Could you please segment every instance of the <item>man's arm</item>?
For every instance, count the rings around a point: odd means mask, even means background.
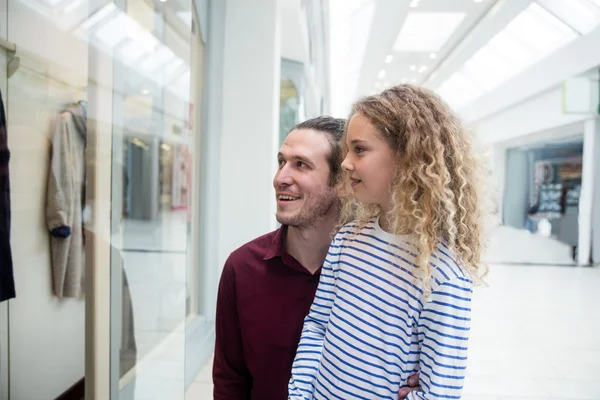
[[[297,352],[292,368],[292,374],[288,389],[290,399],[311,399],[314,388],[314,382],[321,359],[325,334],[335,296],[335,279],[334,270],[338,269],[337,263],[341,249],[341,241],[336,236],[330,248],[326,259],[321,271],[320,281],[317,290],[314,301],[306,318]]]
[[[237,309],[235,278],[235,272],[229,260],[225,264],[220,281],[217,300],[215,357],[213,368],[214,400],[246,400],[251,398],[252,380],[245,362],[242,343],[242,338]]]
[[[418,391],[422,389],[419,386],[419,373],[417,372],[409,377],[407,383],[408,386],[403,387],[399,389],[398,396],[398,400],[402,400],[406,399],[410,392],[414,391]]]
[[[466,370],[468,339],[470,323],[472,288],[472,283],[468,278],[456,277],[444,283],[434,290],[421,312],[418,327],[419,337],[421,344],[420,367],[420,384],[421,390],[409,392],[407,399],[411,400],[452,399],[460,399]]]

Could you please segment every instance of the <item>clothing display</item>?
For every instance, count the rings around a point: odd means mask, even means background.
[[[9,165],[10,153],[8,148],[6,122],[2,95],[0,92],[0,302],[15,297],[15,288],[14,284],[12,254],[10,243],[10,226],[11,220],[10,203]]]
[[[52,271],[53,287],[55,295],[59,297],[80,297],[82,293],[85,264],[85,258],[83,228],[83,207],[85,199],[85,157],[86,135],[86,102],[81,102],[71,106],[59,116],[54,134],[52,138],[52,147],[51,162],[48,178],[46,213],[46,223],[51,235]]]

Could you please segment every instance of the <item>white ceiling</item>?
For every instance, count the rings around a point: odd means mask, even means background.
[[[380,89],[375,86],[379,80],[382,88],[385,84],[392,85],[407,82],[422,84],[429,75],[457,45],[466,34],[480,19],[488,10],[492,1],[488,0],[478,3],[473,0],[420,0],[416,8],[411,8],[408,1],[386,0],[378,0],[370,36],[370,42],[361,71],[361,77],[358,87],[359,94],[368,94],[374,89]],[[442,46],[436,53],[436,59],[430,59],[431,51],[409,51],[393,52],[393,45],[408,15],[413,12],[418,13],[463,13],[464,17],[455,30],[442,42]],[[421,37],[417,37],[415,41],[429,41],[427,33]],[[386,71],[385,79],[377,79],[382,69]],[[387,64],[385,60],[388,55],[394,56],[392,62]],[[422,66],[427,67],[423,72],[419,72]],[[411,66],[416,67],[415,71],[411,71]]]
[[[337,11],[345,20],[331,18],[330,25],[333,40],[337,28],[344,22],[354,32],[364,32],[364,43],[346,39],[350,44],[346,53],[338,56],[338,60],[332,60],[332,88],[333,110],[342,116],[347,113],[352,102],[359,97],[380,91],[386,87],[402,83],[415,83],[437,90],[469,61],[476,53],[534,2],[532,0],[330,0],[332,14]],[[454,31],[444,37],[440,48],[432,59],[431,51],[393,51],[394,45],[409,15],[413,13],[463,13],[464,17]],[[566,13],[561,13],[560,9],[571,12],[575,9],[573,2],[587,3],[586,7],[594,8],[600,1],[596,0],[536,0],[539,4],[574,29],[574,24],[566,20]],[[418,48],[428,42],[436,41],[431,35],[441,31],[445,28],[441,25],[431,29],[424,29],[414,23],[411,30],[414,43],[405,42],[403,48]],[[587,21],[587,26],[594,27],[600,22],[597,15]],[[342,67],[356,71],[354,74],[341,72]],[[573,21],[581,20],[585,14],[581,11]],[[341,8],[352,9],[352,12],[340,13]],[[461,85],[452,85],[452,91],[455,87],[463,89]],[[577,31],[577,36],[586,33]],[[331,44],[335,49],[336,43]]]
[[[415,8],[411,7],[410,0],[355,0],[355,10],[352,16],[355,30],[366,28],[357,26],[357,22],[366,19],[360,14],[372,12],[372,20],[368,29],[368,41],[365,49],[352,48],[351,52],[359,52],[364,51],[364,56],[359,67],[359,77],[356,83],[354,96],[346,94],[343,98],[347,104],[334,107],[336,109],[347,109],[350,101],[362,95],[368,95],[374,90],[379,91],[387,84],[388,86],[404,82],[423,83],[431,73],[457,45],[467,33],[485,14],[493,4],[494,0],[484,0],[480,2],[473,0],[420,0]],[[465,16],[450,36],[445,39],[434,60],[430,56],[432,51],[405,51],[395,52],[393,48],[397,38],[410,12],[461,13]],[[343,2],[348,0],[331,0],[333,9],[335,2]],[[390,63],[385,62],[390,54],[392,58]],[[381,70],[385,70],[385,76],[381,79]],[[421,40],[431,41],[428,35]],[[344,87],[354,83],[346,81]],[[415,70],[411,71],[413,65]]]

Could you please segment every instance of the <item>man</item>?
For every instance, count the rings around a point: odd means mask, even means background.
[[[217,305],[215,359],[213,368],[214,400],[285,400],[288,396],[288,383],[304,320],[313,301],[320,275],[320,269],[325,259],[339,215],[339,199],[342,153],[341,142],[345,120],[324,116],[303,122],[292,129],[277,155],[279,167],[273,182],[277,201],[277,220],[282,224],[281,228],[251,241],[233,252],[225,263],[220,282]],[[399,395],[402,400],[411,388],[405,388]],[[413,378],[411,384],[416,387],[418,380]]]

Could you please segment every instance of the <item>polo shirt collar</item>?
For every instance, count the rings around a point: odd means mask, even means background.
[[[263,260],[268,260],[272,259],[276,257],[280,257],[289,256],[285,248],[284,241],[287,233],[288,225],[282,225],[276,232],[274,236],[271,244]]]
[[[272,242],[263,260],[270,260],[279,257],[284,265],[296,270],[310,275],[310,272],[298,261],[291,255],[287,251],[285,247],[285,239],[287,234],[288,226],[283,224],[276,232],[273,238]],[[315,275],[319,275],[321,270],[319,270]]]

